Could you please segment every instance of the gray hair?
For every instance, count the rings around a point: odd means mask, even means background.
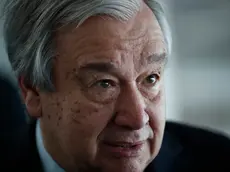
[[[23,76],[26,82],[45,91],[54,91],[55,89],[52,80],[52,71],[53,69],[52,62],[55,55],[55,49],[52,36],[54,31],[65,25],[73,23],[79,26],[89,17],[101,14],[108,15],[122,21],[127,21],[140,10],[141,2],[143,0],[7,0],[4,11],[5,11],[5,16],[4,35],[7,53],[13,69],[17,76]],[[167,46],[169,54],[171,50],[171,36],[168,22],[167,22],[164,11],[161,4],[155,0],[145,0],[145,2],[154,13],[159,23],[165,38]]]

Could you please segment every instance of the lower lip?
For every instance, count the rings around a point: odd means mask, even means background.
[[[115,146],[108,144],[105,143],[103,146],[105,148],[106,152],[110,152],[108,153],[114,157],[119,158],[127,158],[138,157],[142,151],[144,146],[144,142],[141,142],[135,145],[136,146],[127,147],[123,147]]]

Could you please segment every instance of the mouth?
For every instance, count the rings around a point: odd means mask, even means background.
[[[129,158],[141,156],[140,155],[143,149],[145,141],[140,141],[138,142],[131,143],[129,142],[104,142],[104,144],[103,144],[106,151],[107,152],[112,156],[118,158]]]

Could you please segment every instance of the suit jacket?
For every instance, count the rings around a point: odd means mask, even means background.
[[[187,125],[171,122],[167,122],[166,125],[164,137],[161,149],[158,155],[152,163],[147,168],[144,172],[226,172],[230,172],[230,140],[226,137],[218,133],[215,133],[198,128],[195,128]],[[15,89],[4,80],[4,81],[0,79],[1,93],[0,99],[1,105],[0,109],[1,121],[0,140],[1,138],[0,147],[0,171],[3,172],[13,171],[34,172],[43,172],[42,167],[37,148],[35,138],[35,129],[36,127],[35,122],[30,124],[26,123],[24,111],[17,90]]]
[[[146,168],[145,172],[226,172],[230,172],[230,142],[228,138],[224,136],[197,128],[181,124],[171,122],[167,122],[165,130],[165,134],[160,152],[153,162]],[[11,149],[3,154],[1,154],[3,161],[1,161],[0,170],[5,172],[12,171],[24,171],[43,172],[42,167],[40,159],[38,153],[35,140],[35,124],[32,124],[25,126],[19,130],[16,138],[13,143],[9,143],[8,145]]]

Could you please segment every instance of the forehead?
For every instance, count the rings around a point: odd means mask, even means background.
[[[81,25],[77,28],[74,26],[67,26],[60,29],[56,34],[56,45],[59,56],[67,56],[66,60],[70,59],[74,59],[81,63],[94,60],[98,60],[101,58],[105,58],[117,56],[117,50],[126,51],[133,51],[133,53],[144,53],[140,55],[148,57],[153,54],[164,54],[166,51],[166,47],[164,43],[164,37],[158,22],[152,11],[144,4],[142,8],[138,14],[127,21],[123,22],[110,17],[104,15],[91,17],[88,19]]]

